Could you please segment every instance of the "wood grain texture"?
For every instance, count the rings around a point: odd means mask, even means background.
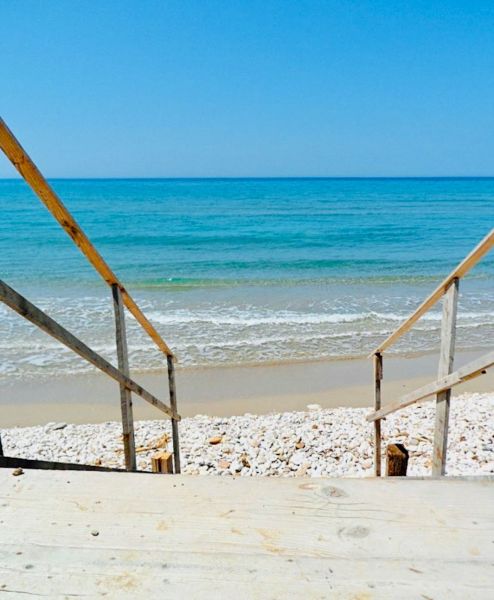
[[[383,360],[382,355],[379,353],[374,356],[374,407],[375,411],[380,410],[381,406],[381,383],[383,376]],[[375,476],[381,476],[382,464],[382,447],[381,424],[381,419],[374,420],[374,468]]]
[[[169,416],[180,420],[180,416],[169,407],[134,381],[122,373],[105,359],[91,349],[80,340],[25,298],[19,294],[0,279],[0,300],[19,314],[56,339],[109,376]]]
[[[389,477],[397,477],[395,476],[405,477],[407,473],[408,462],[409,458],[409,453],[403,444],[398,443],[396,444],[388,444],[386,451],[386,476]]]
[[[494,229],[492,229],[464,260],[448,275],[422,304],[387,338],[369,355],[369,357],[377,353],[381,353],[392,345],[403,335],[410,330],[415,323],[433,306],[434,306],[443,295],[447,291],[454,279],[463,277],[472,268],[478,263],[481,258],[491,250],[494,245]]]
[[[122,431],[126,469],[130,471],[136,470],[136,458],[134,428],[132,404],[131,392],[123,383],[119,383],[122,424]],[[112,292],[115,322],[118,368],[125,376],[130,377],[124,308],[121,293],[118,285],[114,284],[111,286]]]
[[[494,365],[494,352],[490,352],[467,364],[449,375],[415,390],[405,395],[397,401],[387,404],[379,410],[372,413],[366,417],[367,421],[374,421],[403,408],[446,390],[450,389],[460,384],[483,374],[486,370]]]
[[[173,356],[172,352],[166,343],[142,312],[114,273],[99,253],[52,188],[2,119],[0,117],[0,147],[10,161],[54,217],[108,285],[117,284],[120,289],[124,304],[155,343],[161,351],[167,355]]]
[[[452,372],[454,363],[457,308],[459,284],[459,279],[455,277],[444,297],[441,331],[441,343],[438,370],[438,378],[445,377]],[[436,477],[444,475],[446,471],[447,447],[449,419],[451,388],[436,394],[435,428],[434,433],[432,467],[432,475]]]
[[[395,478],[347,479],[266,478],[172,477],[129,473],[29,472],[14,478],[9,470],[0,470],[0,589],[6,597],[106,597],[122,599],[194,598],[279,599],[395,600],[399,598],[432,598],[436,600],[493,599],[492,564],[494,560],[494,482],[490,480],[421,480]]]
[[[167,358],[167,366],[169,390],[170,406],[175,413],[177,410],[176,385],[175,380],[175,368],[173,358],[169,356]],[[176,475],[181,473],[180,451],[178,422],[173,418],[171,424],[172,430],[172,438],[174,462],[174,468]]]

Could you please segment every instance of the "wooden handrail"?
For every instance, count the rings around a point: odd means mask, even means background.
[[[175,420],[181,420],[175,408],[171,408],[157,398],[90,348],[75,336],[4,282],[0,279],[0,300],[16,312],[56,339],[109,376],[169,416]]]
[[[465,365],[456,371],[436,381],[421,387],[406,395],[396,402],[391,403],[372,413],[366,417],[367,421],[372,422],[382,418],[390,414],[426,398],[450,389],[466,381],[474,378],[484,373],[486,369],[491,368],[494,364],[494,352],[491,352]]]
[[[493,228],[474,249],[440,284],[424,302],[387,338],[376,348],[372,352],[369,356],[369,358],[376,354],[380,354],[392,345],[403,335],[410,330],[413,325],[441,298],[455,279],[460,279],[494,246],[494,230]]]
[[[134,301],[118,278],[102,257],[43,176],[26,152],[2,119],[0,117],[0,147],[7,157],[66,232],[109,286],[117,285],[120,290],[123,302],[126,307],[163,353],[168,356],[174,357],[173,353],[165,342]]]

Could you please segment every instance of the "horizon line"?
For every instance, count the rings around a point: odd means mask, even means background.
[[[262,176],[251,175],[245,176],[227,176],[216,175],[212,176],[107,176],[46,176],[46,180],[144,180],[249,180],[326,180],[330,179],[335,180],[385,180],[430,179],[494,179],[494,175],[417,175],[369,176],[365,175],[345,176],[334,175],[320,176],[306,176],[302,175],[286,176],[276,176],[278,175]],[[23,180],[22,175],[7,177],[0,176],[0,181],[10,181]]]

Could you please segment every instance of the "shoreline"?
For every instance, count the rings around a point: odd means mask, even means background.
[[[176,370],[179,413],[184,417],[192,417],[199,414],[214,417],[228,417],[248,413],[261,415],[291,411],[305,411],[308,404],[318,404],[323,408],[352,407],[368,407],[373,405],[373,388],[372,361],[367,359],[345,358],[338,360],[333,359],[243,366],[228,366],[185,368]],[[66,376],[46,381],[29,381],[7,380],[0,383],[0,406],[2,427],[42,425],[52,421],[80,424],[120,420],[119,388],[117,383],[100,373]],[[437,366],[437,355],[428,353],[406,358],[402,356],[389,356],[384,359],[383,404],[435,379]],[[160,398],[168,399],[167,377],[164,370],[160,373],[132,373],[134,379]],[[453,395],[476,392],[494,392],[494,373],[491,369],[485,375],[459,386]],[[135,421],[163,418],[162,414],[139,398],[133,399]],[[457,367],[484,353],[479,351],[458,352],[456,362]]]

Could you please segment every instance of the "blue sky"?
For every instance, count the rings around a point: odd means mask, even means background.
[[[45,174],[50,177],[257,176],[365,176],[494,175],[494,2],[460,1],[269,1],[101,1],[96,2],[0,0],[0,38],[1,114]],[[12,166],[0,156],[0,178],[14,175]]]

